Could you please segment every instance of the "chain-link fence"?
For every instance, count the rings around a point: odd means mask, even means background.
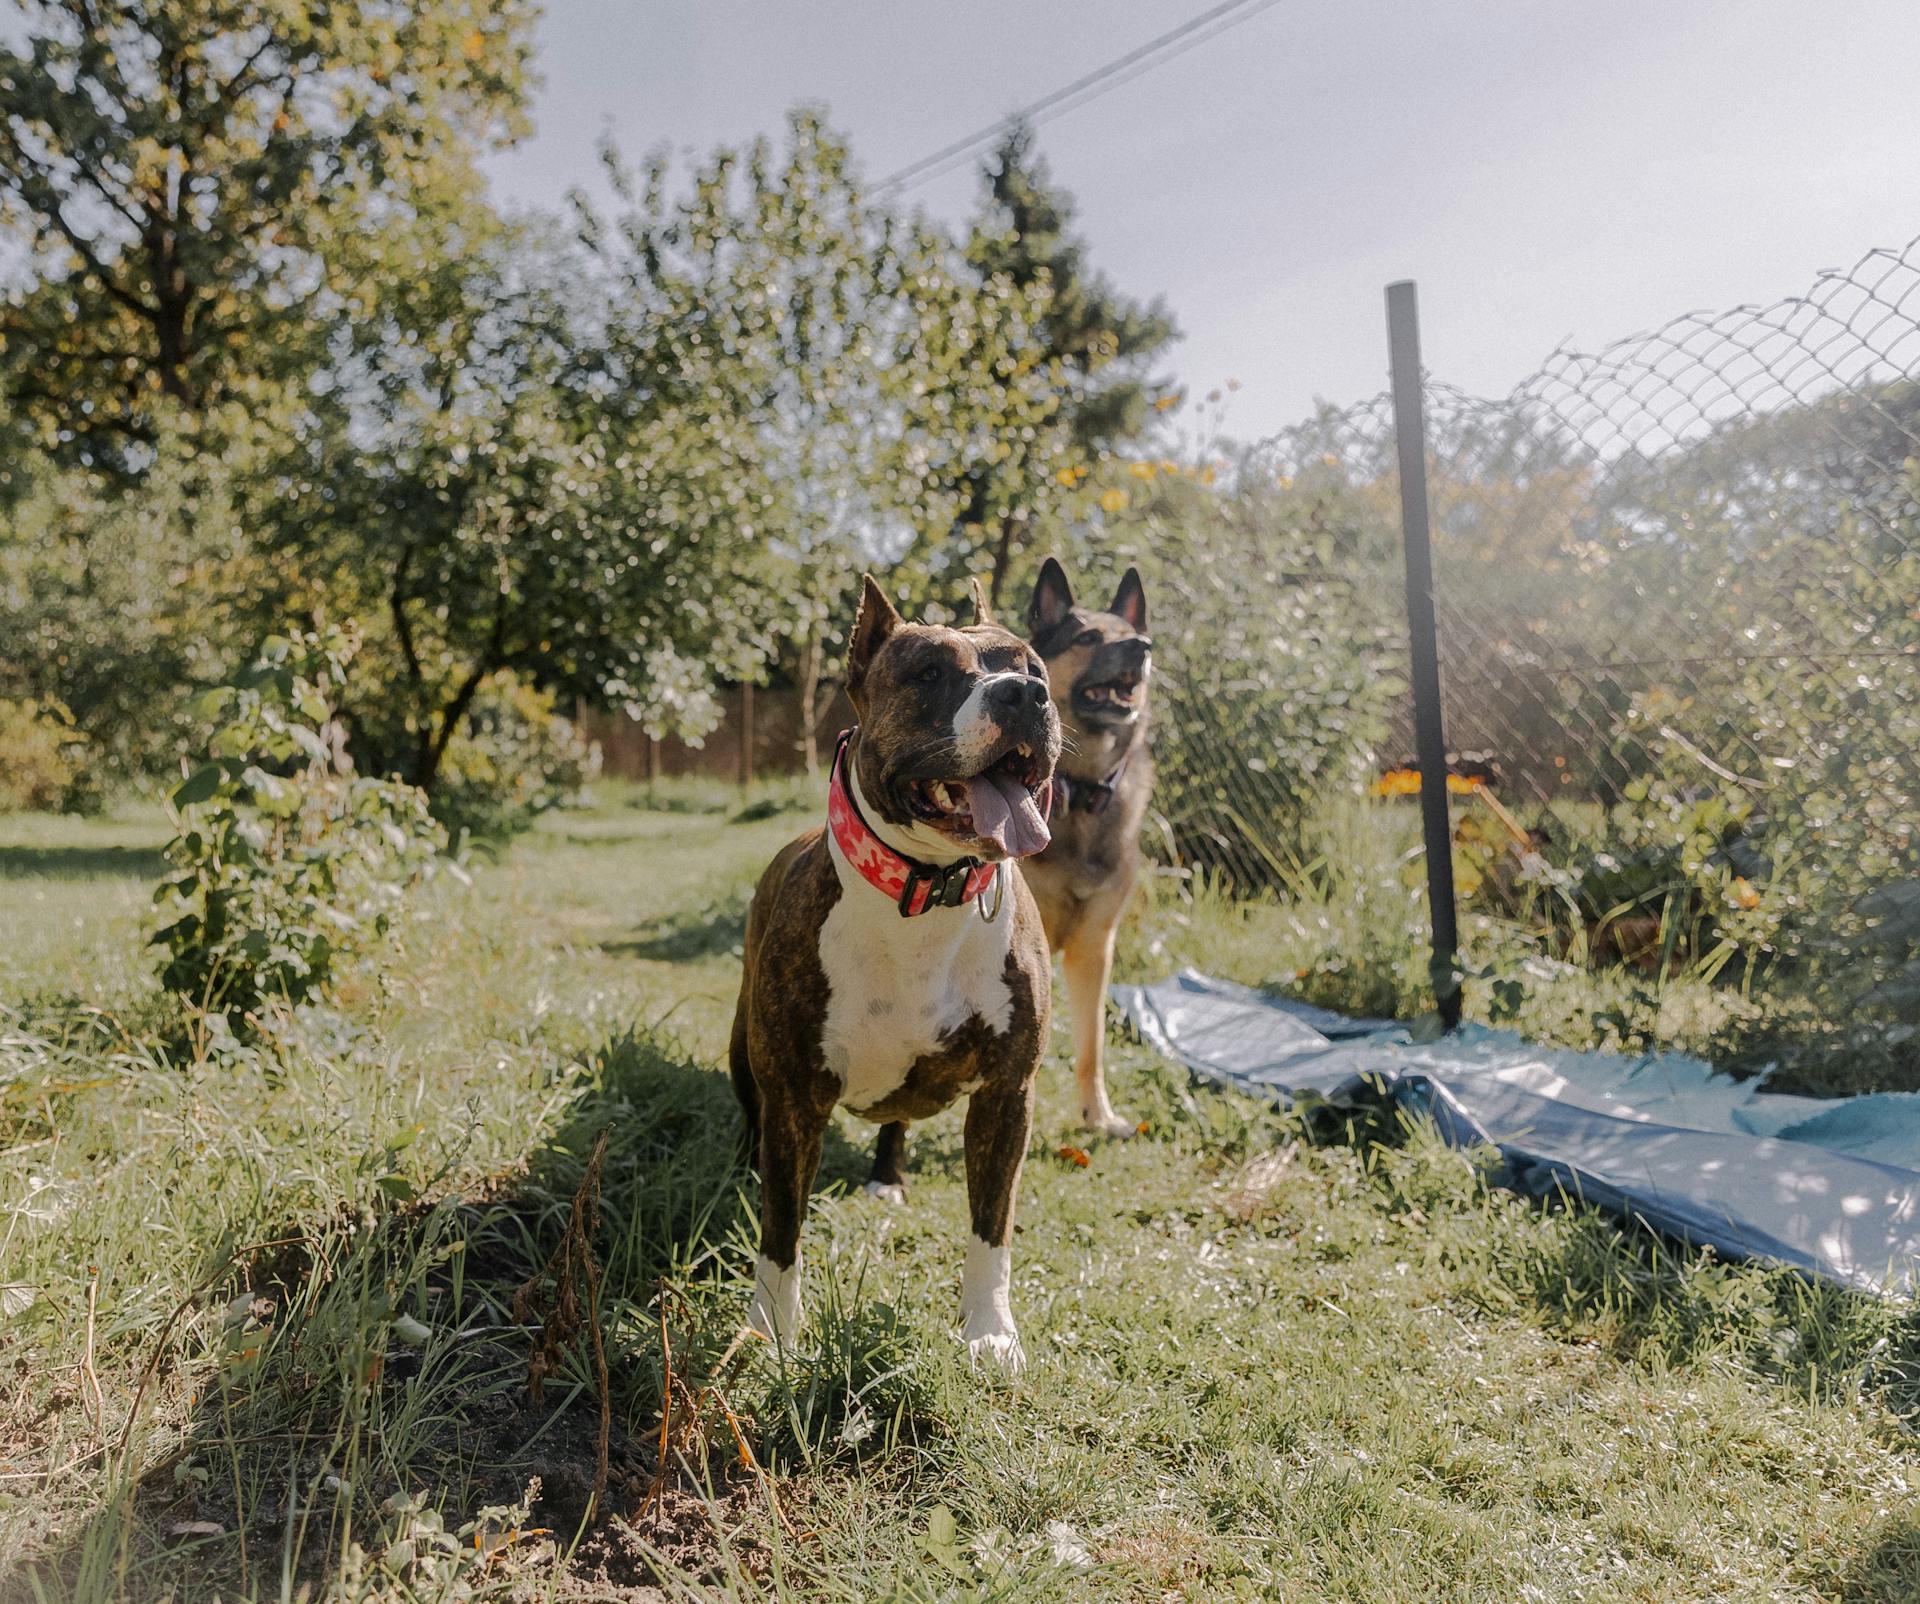
[[[1655,1013],[1685,1004],[1709,1022],[1673,1027],[1690,1045],[1802,1063],[1810,1084],[1920,1085],[1920,315],[1920,243],[1874,252],[1777,305],[1689,316],[1591,355],[1560,351],[1502,401],[1483,401],[1430,381],[1426,393],[1437,634],[1454,796],[1454,867],[1468,969],[1505,1000],[1527,976],[1610,975],[1593,1008],[1632,989]],[[1169,857],[1255,895],[1294,879],[1329,851],[1324,812],[1371,791],[1382,828],[1396,795],[1418,794],[1404,667],[1406,644],[1393,412],[1386,396],[1290,429],[1237,462],[1241,532],[1178,592],[1184,618],[1162,702],[1162,799]]]

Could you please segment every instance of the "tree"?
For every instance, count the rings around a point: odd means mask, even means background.
[[[1019,290],[1038,288],[1044,296],[1035,355],[1059,395],[1058,420],[1074,453],[1089,461],[1140,437],[1149,425],[1156,386],[1148,367],[1178,336],[1178,329],[1160,300],[1144,305],[1123,296],[1086,264],[1084,244],[1072,233],[1073,199],[1050,183],[1046,165],[1035,155],[1031,128],[1018,124],[1003,138],[985,175],[987,205],[967,244],[967,258],[985,283],[1001,278]],[[990,596],[997,603],[1016,541],[1034,526],[1036,501],[1046,493],[1047,476],[1028,472],[1017,456],[1010,461],[978,463],[970,472],[961,522],[995,529]]]
[[[666,202],[666,164],[657,160],[638,176],[611,164],[625,209],[611,225],[589,217],[588,235],[616,285],[606,343],[629,372],[651,374],[639,393],[659,390],[662,331],[682,329],[684,353],[700,355],[704,426],[729,440],[740,502],[751,514],[739,529],[763,593],[751,628],[766,659],[790,662],[801,691],[804,754],[811,764],[824,667],[861,569],[884,565],[902,599],[958,601],[976,561],[975,534],[958,519],[964,482],[976,466],[1013,460],[1052,486],[1070,463],[1057,390],[1037,349],[1044,290],[971,269],[952,239],[925,221],[890,215],[862,195],[846,146],[810,111],[794,115],[782,151],[763,141],[716,153],[693,174],[684,205]]]
[[[635,336],[605,304],[608,282],[579,253],[481,216],[426,250],[372,318],[344,322],[334,338],[346,345],[326,394],[316,400],[276,481],[277,535],[297,571],[315,576],[313,595],[295,602],[369,620],[368,654],[381,692],[345,710],[362,761],[429,788],[481,684],[502,669],[548,689],[609,699],[639,714],[658,732],[698,733],[717,720],[711,680],[747,671],[764,653],[752,620],[761,589],[751,577],[753,523],[739,432],[711,404],[731,391],[724,354],[708,345],[690,302]]]
[[[790,659],[801,696],[801,753],[810,773],[818,768],[817,724],[828,655],[858,573],[886,553],[902,558],[914,548],[917,483],[900,449],[904,415],[920,365],[903,334],[915,275],[901,237],[913,232],[870,205],[859,190],[846,145],[814,113],[803,109],[791,117],[784,151],[760,139],[739,152],[718,151],[696,178],[695,191],[712,197],[729,221],[699,251],[697,274],[711,334],[739,358],[733,373],[746,388],[730,399],[757,476],[758,526],[779,599],[766,618],[772,654]],[[629,208],[620,229],[632,282],[641,264],[671,260],[676,241],[663,236],[657,204],[651,221],[628,187]],[[679,230],[682,247],[700,231]]]
[[[169,405],[197,412],[282,377],[312,357],[317,305],[350,297],[377,269],[382,246],[414,216],[472,203],[474,149],[520,132],[533,0],[66,0],[24,0],[26,29],[0,48],[0,223],[29,249],[36,283],[0,310],[0,378],[18,416],[47,448],[123,470],[150,462],[158,411]]]
[[[1004,272],[981,276],[941,235],[917,225],[902,239],[902,319],[894,355],[906,377],[898,444],[902,473],[911,481],[921,538],[897,577],[902,593],[921,605],[940,596],[950,603],[965,593],[967,576],[986,569],[996,585],[1004,579],[1011,529],[1060,526],[1089,499],[1084,486],[1093,469],[1071,436],[1059,363],[1046,354],[1042,331],[1048,292],[1044,281],[1021,286]]]

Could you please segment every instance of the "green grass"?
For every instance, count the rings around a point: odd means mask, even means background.
[[[169,834],[165,816],[157,805],[123,807],[106,818],[86,819],[39,815],[0,817],[0,997],[12,999],[36,992],[78,995],[132,992],[145,972],[145,957],[127,937],[150,904],[152,888],[165,864],[160,854]]]
[[[965,1215],[957,1113],[917,1128],[904,1212],[861,1194],[867,1127],[835,1128],[808,1232],[810,1331],[796,1355],[754,1349],[718,1368],[746,1303],[752,1184],[733,1164],[736,1112],[718,1064],[736,982],[740,913],[758,866],[802,821],[791,786],[758,797],[606,791],[595,807],[552,816],[465,889],[436,883],[396,958],[267,1050],[196,1060],[176,1048],[140,942],[159,816],[0,824],[0,1133],[0,1598],[1243,1599],[1909,1599],[1920,1595],[1920,1338],[1906,1312],[1758,1271],[1687,1259],[1577,1207],[1544,1212],[1487,1189],[1473,1165],[1416,1129],[1313,1131],[1247,1100],[1207,1092],[1117,1040],[1115,1097],[1150,1122],[1145,1138],[1093,1147],[1083,1168],[1062,1054],[1046,1069],[1023,1192],[1013,1294],[1033,1368],[1013,1385],[970,1373],[953,1333]],[[1391,902],[1237,912],[1161,891],[1128,931],[1125,966],[1142,975],[1188,960],[1254,980],[1336,959],[1340,943],[1418,912]],[[586,1343],[567,1346],[536,1407],[524,1388],[535,1337],[514,1298],[559,1243],[588,1152],[604,1130],[599,1314],[612,1384],[610,1520],[587,1520],[599,1415]],[[1393,1002],[1336,971],[1314,983],[1358,1006]],[[677,1399],[658,1461],[669,1352]],[[765,1471],[741,1467],[728,1410]]]

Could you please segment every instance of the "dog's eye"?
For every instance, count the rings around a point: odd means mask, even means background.
[[[1101,644],[1102,637],[1099,631],[1091,629],[1081,632],[1074,641],[1075,646],[1092,646]]]
[[[923,685],[932,685],[939,681],[944,671],[942,666],[938,663],[929,663],[918,671],[914,677],[916,682]]]
[[[1046,671],[1043,661],[1036,656],[1028,659],[1027,670],[1030,677],[1046,678]]]

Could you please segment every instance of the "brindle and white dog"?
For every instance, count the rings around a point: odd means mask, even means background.
[[[849,650],[846,687],[859,721],[835,754],[826,826],[810,830],[778,854],[760,881],[747,918],[742,987],[732,1033],[731,1067],[762,1177],[761,1242],[749,1323],[767,1336],[790,1340],[801,1320],[799,1239],[826,1127],[836,1104],[881,1123],[923,1118],[967,1097],[964,1142],[972,1231],[963,1269],[962,1333],[971,1355],[1017,1369],[1025,1362],[1009,1305],[1010,1247],[1017,1184],[1030,1133],[1033,1079],[1049,1034],[1050,966],[1046,935],[1031,892],[1007,860],[1041,851],[1061,730],[1039,654],[992,621],[976,587],[974,624],[960,629],[906,623],[868,576]]]
[[[1063,754],[1053,780],[1047,847],[1022,861],[1019,876],[1030,887],[1042,916],[1050,951],[1061,951],[1072,1026],[1079,1099],[1085,1128],[1111,1136],[1132,1136],[1137,1126],[1112,1108],[1104,1074],[1104,1013],[1117,927],[1139,872],[1139,834],[1152,792],[1153,768],[1146,736],[1151,653],[1144,588],[1136,570],[1129,567],[1107,612],[1077,607],[1063,568],[1050,556],[1043,565],[1029,609],[1030,643],[1047,664],[1051,695],[1063,729]],[[904,1161],[907,1125],[902,1120],[882,1126],[867,1191],[895,1202],[905,1201]]]

